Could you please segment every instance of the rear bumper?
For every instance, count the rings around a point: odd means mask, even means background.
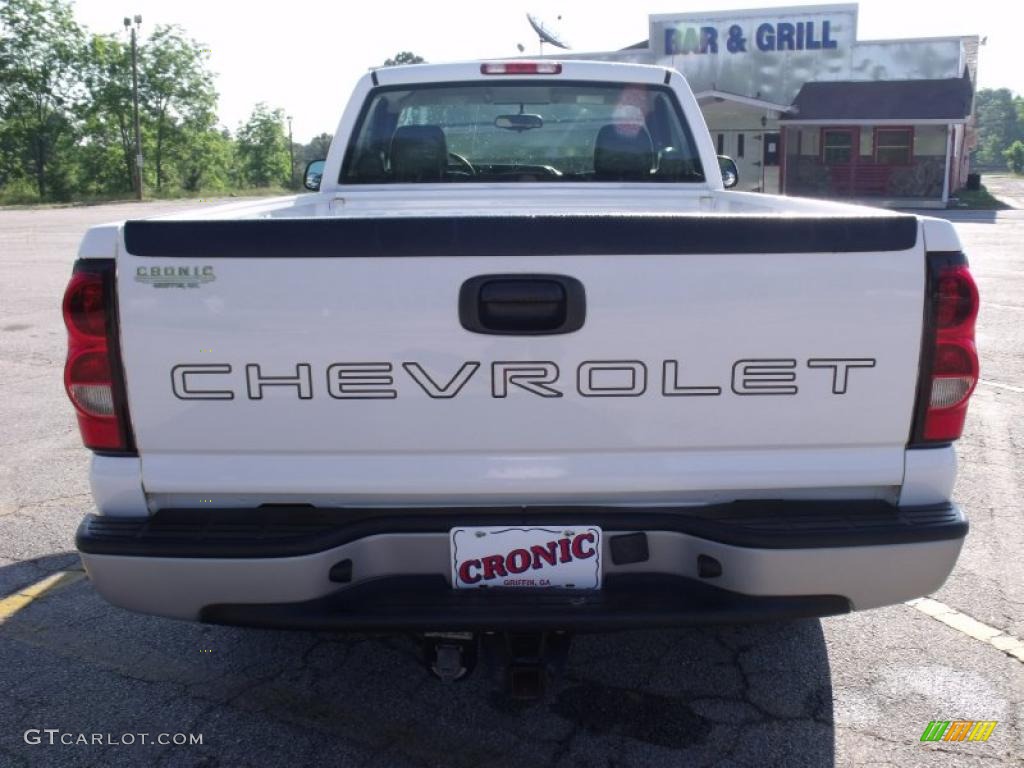
[[[272,628],[359,631],[399,630],[403,631],[556,630],[595,631],[775,620],[841,614],[851,610],[847,599],[837,596],[754,597],[719,589],[697,581],[676,576],[649,574],[622,574],[609,576],[600,592],[501,590],[452,590],[447,580],[437,575],[393,577],[371,581],[324,598],[297,603],[265,604],[228,604],[205,606],[200,613],[200,620],[211,623]]]
[[[133,610],[178,618],[241,625],[349,630],[600,629],[743,621],[827,615],[899,602],[936,591],[954,567],[968,524],[955,504],[901,509],[881,502],[830,502],[742,503],[693,508],[592,508],[348,510],[265,508],[250,510],[166,510],[147,518],[86,517],[76,539],[86,568],[98,591],[110,602]],[[521,525],[540,521],[551,524],[597,524],[604,530],[604,588],[600,592],[458,591],[450,590],[448,529],[459,524]],[[644,533],[647,550],[616,546],[620,536]],[[721,572],[714,576],[697,566],[700,556],[717,561]]]

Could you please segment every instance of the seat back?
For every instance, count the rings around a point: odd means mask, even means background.
[[[645,126],[634,123],[616,123],[603,126],[599,131],[595,142],[594,157],[594,165],[595,177],[600,180],[617,181],[636,181],[651,180],[651,174],[654,164],[654,152],[652,139]]]
[[[393,135],[390,148],[390,165],[393,178],[397,181],[415,182],[424,181],[440,181],[444,178],[448,155],[446,139],[441,128],[436,125],[409,125],[397,127]]]

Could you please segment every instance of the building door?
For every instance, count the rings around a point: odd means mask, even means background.
[[[781,192],[780,179],[781,147],[781,138],[779,132],[765,132],[763,136],[763,192],[775,194]]]
[[[820,135],[820,163],[827,169],[829,182],[829,194],[834,197],[851,197],[855,196],[860,140],[859,127],[838,126],[822,128]]]
[[[736,189],[748,191],[763,191],[763,171],[762,148],[763,136],[760,130],[712,130],[718,153],[729,156],[735,161],[739,174],[739,182]]]

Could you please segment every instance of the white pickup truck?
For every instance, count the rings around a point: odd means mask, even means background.
[[[70,339],[65,383],[89,449],[96,510],[81,525],[76,542],[95,589],[116,606],[175,618],[251,626],[451,633],[573,631],[826,615],[900,602],[937,590],[954,567],[968,524],[951,498],[956,466],[954,449],[979,372],[973,333],[979,298],[953,227],[945,221],[848,205],[728,191],[698,105],[681,74],[666,68],[576,61],[515,61],[381,68],[362,77],[341,119],[316,192],[95,227],[84,238],[63,304]]]

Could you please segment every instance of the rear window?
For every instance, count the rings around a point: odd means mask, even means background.
[[[518,80],[498,83],[411,86],[373,90],[346,153],[341,183],[557,182],[561,181],[702,182],[705,176],[691,134],[673,93],[668,88],[637,85],[569,82],[540,84]]]

